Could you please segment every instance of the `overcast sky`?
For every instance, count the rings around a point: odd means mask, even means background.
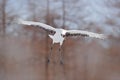
[[[99,26],[97,27],[102,27],[103,31],[104,31],[110,34],[112,33],[116,34],[117,33],[115,32],[120,33],[120,27],[119,29],[120,23],[119,23],[120,21],[120,17],[116,16],[119,15],[120,11],[120,9],[113,6],[115,3],[120,2],[120,0],[74,0],[76,1],[70,0],[65,0],[66,7],[65,12],[66,10],[66,18],[68,18],[76,22],[66,21],[66,25],[68,25],[70,27],[74,28],[78,28],[78,26],[86,25],[84,24],[87,23],[91,23],[91,22],[96,24]],[[29,13],[28,12],[27,0],[9,0],[9,3],[11,7],[13,7],[16,12],[22,16],[19,17],[23,18],[26,18],[27,17]],[[62,1],[60,0],[50,0],[50,10],[53,11],[59,15],[62,16]],[[39,4],[39,8],[37,7],[39,10],[46,9],[45,6],[46,8],[46,2],[45,0],[43,1],[44,0],[39,0],[39,3],[36,4]],[[115,23],[115,25],[110,25],[105,23],[107,19],[113,20]],[[59,19],[58,21],[57,18],[55,21],[57,25],[58,23],[60,27],[62,24],[61,20]],[[84,16],[84,18],[82,19],[79,18],[82,16]],[[7,9],[9,12],[9,7]],[[44,12],[39,13],[41,14]],[[71,3],[75,2],[74,3],[74,4]],[[84,21],[85,23],[82,22]]]

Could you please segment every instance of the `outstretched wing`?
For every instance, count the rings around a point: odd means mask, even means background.
[[[38,27],[43,29],[49,33],[55,33],[56,31],[54,30],[56,29],[48,25],[43,23],[30,21],[18,20],[17,23],[25,25],[33,26],[34,27]]]
[[[78,30],[67,30],[65,37],[66,36],[77,36],[90,37],[102,39],[106,38],[106,36],[102,34],[95,33],[86,31]]]

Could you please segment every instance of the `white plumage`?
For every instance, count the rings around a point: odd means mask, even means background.
[[[81,30],[68,30],[56,28],[54,28],[51,26],[47,25],[43,23],[30,21],[19,20],[18,22],[19,24],[28,25],[39,27],[45,30],[49,33],[50,33],[49,36],[53,41],[53,45],[55,43],[60,43],[60,45],[62,45],[65,38],[65,37],[70,36],[79,36],[90,37],[102,39],[106,38],[107,37],[102,34],[95,33]],[[52,36],[51,33],[54,33]]]

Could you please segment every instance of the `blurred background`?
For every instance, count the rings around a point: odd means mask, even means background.
[[[120,80],[120,0],[0,0],[0,80]],[[59,46],[58,44],[54,45],[53,51],[53,55],[49,64],[46,61],[48,55],[50,51],[50,46],[52,42],[45,31],[31,26],[28,27],[15,23],[15,19],[21,19],[31,21],[36,21],[45,23],[50,25],[56,28],[73,29],[79,29],[94,32],[101,33],[107,35],[109,39],[102,40],[89,38],[77,37],[68,37],[64,42],[62,47],[62,51],[64,59],[64,65],[59,64],[59,57],[58,50]]]

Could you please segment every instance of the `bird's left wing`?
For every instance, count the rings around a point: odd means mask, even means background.
[[[66,34],[64,35],[67,36],[77,36],[90,37],[102,39],[106,38],[106,36],[102,34],[95,33],[81,30],[67,30]]]
[[[18,20],[17,23],[25,25],[33,26],[34,27],[38,27],[43,29],[48,32],[53,33],[57,32],[54,30],[56,29],[48,25],[43,23],[30,21]]]

